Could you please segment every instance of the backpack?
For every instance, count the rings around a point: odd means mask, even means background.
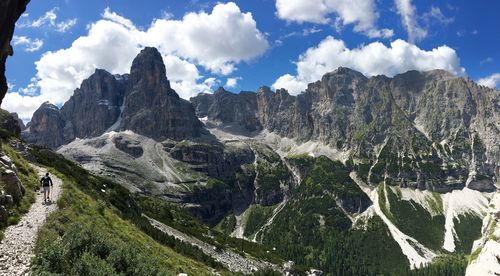
[[[42,180],[43,186],[46,187],[50,186],[50,177],[46,176],[44,176]]]

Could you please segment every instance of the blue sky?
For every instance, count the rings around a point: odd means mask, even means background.
[[[254,91],[264,84],[278,89],[285,86],[293,95],[301,92],[308,82],[316,81],[326,72],[335,70],[339,66],[352,67],[368,76],[383,74],[391,76],[411,69],[424,70],[440,68],[469,77],[485,85],[494,87],[500,84],[500,50],[499,20],[500,1],[488,0],[472,2],[464,0],[446,1],[386,0],[278,0],[226,1],[151,1],[113,0],[49,0],[33,1],[28,5],[27,12],[18,22],[13,43],[15,55],[7,61],[7,79],[11,87],[2,107],[18,114],[27,121],[39,105],[47,100],[59,105],[68,99],[74,89],[97,68],[103,68],[113,73],[127,73],[133,58],[143,46],[154,46],[160,49],[167,67],[167,75],[180,95],[185,98],[223,86],[234,92],[245,90]]]

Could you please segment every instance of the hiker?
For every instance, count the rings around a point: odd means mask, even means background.
[[[47,172],[45,176],[41,178],[40,183],[42,186],[43,191],[44,195],[44,202],[50,201],[50,187],[54,185],[53,184],[52,180]]]

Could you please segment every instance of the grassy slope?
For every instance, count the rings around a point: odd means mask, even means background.
[[[97,201],[77,188],[74,182],[59,173],[57,174],[64,179],[65,184],[61,198],[58,202],[59,210],[49,217],[40,232],[35,250],[36,256],[34,266],[35,275],[43,275],[47,272],[78,275],[106,273],[111,276],[121,272],[127,275],[168,275],[183,272],[193,275],[209,275],[211,270],[208,266],[197,261],[192,260],[157,242],[129,222],[121,218],[101,201]]]
[[[67,207],[72,208],[88,206],[96,206],[98,215],[109,214],[113,217],[106,216],[104,225],[108,226],[109,234],[116,237],[115,232],[121,230],[110,223],[119,219],[131,228],[127,236],[122,236],[122,240],[128,243],[128,239],[137,240],[132,234],[139,232],[145,238],[147,234],[158,242],[182,254],[185,257],[170,263],[174,264],[191,263],[186,271],[192,271],[198,266],[200,271],[190,275],[201,275],[211,267],[218,270],[222,269],[221,265],[198,249],[168,236],[151,226],[141,214],[143,213],[183,232],[222,249],[231,249],[243,255],[250,255],[259,259],[281,264],[283,260],[266,247],[246,241],[228,237],[222,233],[215,231],[204,225],[185,210],[173,204],[157,198],[131,194],[121,186],[108,180],[89,174],[80,167],[49,150],[35,147],[30,152],[40,163],[54,167],[66,177],[71,189],[87,196],[86,200],[90,200],[91,204],[83,203],[79,204],[71,202]],[[173,259],[165,257],[165,250],[152,250],[153,254],[161,253],[160,258],[165,259]],[[96,215],[95,210],[90,210],[87,217],[92,221]],[[86,212],[81,212],[77,209],[73,211],[74,217],[81,217]],[[67,224],[71,222],[58,220],[58,223]],[[140,242],[147,248],[151,248],[151,245]],[[170,268],[168,263],[159,266]],[[85,225],[86,222],[84,218],[80,224]],[[57,224],[54,228],[60,228]]]
[[[18,223],[22,215],[29,211],[30,206],[35,200],[35,195],[38,188],[38,175],[30,165],[16,152],[12,148],[9,144],[4,141],[1,145],[2,150],[4,151],[7,156],[9,156],[18,169],[18,176],[23,184],[25,188],[25,195],[21,199],[17,206],[9,207],[7,209],[9,213],[9,216],[6,224],[0,224],[0,241],[3,237],[2,229],[10,225],[13,225]],[[4,185],[1,182],[0,185]]]

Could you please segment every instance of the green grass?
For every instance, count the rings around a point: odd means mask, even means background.
[[[65,182],[62,194],[57,203],[59,210],[50,215],[44,225],[40,230],[35,249],[35,255],[33,271],[35,275],[46,275],[47,272],[70,275],[167,275],[183,272],[195,275],[210,275],[210,268],[204,264],[188,258],[165,246],[161,245],[129,222],[121,218],[110,209],[77,188],[75,183],[67,178],[60,175]]]

